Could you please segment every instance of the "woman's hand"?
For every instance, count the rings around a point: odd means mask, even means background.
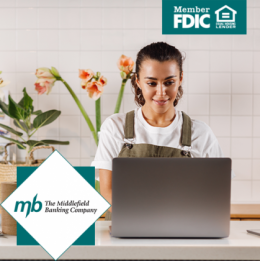
[[[103,197],[112,205],[112,171],[105,169],[99,169],[100,187],[100,192]],[[111,206],[108,210],[108,211],[112,212],[112,208]]]

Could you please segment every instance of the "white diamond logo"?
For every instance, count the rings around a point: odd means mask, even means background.
[[[66,160],[56,149],[6,200],[2,203],[2,207],[51,255],[56,261],[109,207],[111,206]]]

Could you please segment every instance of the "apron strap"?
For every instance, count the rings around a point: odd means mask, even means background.
[[[126,118],[124,132],[126,140],[127,139],[133,139],[134,137],[134,119],[135,111],[133,110],[131,111],[126,114]]]
[[[183,120],[182,133],[182,137],[181,141],[182,145],[191,147],[191,120],[189,116],[182,111]]]
[[[181,141],[182,145],[191,147],[191,120],[189,116],[183,112],[182,111],[183,121],[182,132],[182,136]],[[135,111],[133,110],[126,114],[126,118],[124,132],[126,140],[127,139],[133,139],[134,137],[134,121]]]

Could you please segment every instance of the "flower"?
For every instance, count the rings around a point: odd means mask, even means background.
[[[82,79],[81,84],[82,89],[86,89],[86,87],[87,83],[83,80]]]
[[[37,77],[38,78],[36,82],[35,83],[35,90],[37,90],[39,95],[40,95],[46,92],[46,94],[48,94],[50,93],[55,82],[57,80],[55,75],[52,72],[53,68],[55,69],[54,71],[58,76],[59,74],[58,72],[53,66],[51,71],[49,68],[43,67],[41,68],[36,69],[36,73],[35,74]]]
[[[52,88],[53,87],[56,80],[55,78],[38,78],[38,79],[35,83],[35,90],[38,91],[39,96],[40,95],[46,92],[46,94],[49,94],[51,92]]]
[[[79,78],[81,78],[83,83],[83,81],[86,83],[91,80],[91,79],[94,75],[94,72],[90,69],[86,69],[82,70],[84,69],[79,69]]]
[[[105,86],[107,83],[107,79],[103,76],[99,76],[101,75],[100,72],[97,72],[95,76],[94,72],[90,69],[83,70],[79,69],[79,78],[81,78],[82,79],[81,84],[82,88],[85,89],[88,87],[86,86],[91,86],[93,85],[88,83],[95,83],[93,82],[99,83],[103,86]],[[92,81],[93,80],[95,81]]]
[[[134,65],[134,61],[130,58],[132,57],[128,57],[124,55],[121,55],[121,56],[118,61],[117,64],[118,67],[120,71],[122,71],[126,73],[127,74],[131,73],[131,70],[132,72]]]
[[[127,78],[127,74],[123,71],[122,72],[121,70],[120,75],[122,79],[126,79]]]
[[[104,89],[103,88],[103,84],[101,82],[97,81],[92,81],[94,82],[88,82],[86,86],[86,87],[89,97],[95,100],[99,99],[101,95],[102,94]]]
[[[42,77],[47,78],[54,78],[54,75],[52,74],[50,69],[45,67],[40,68],[36,69],[36,71],[35,75],[39,78],[44,78]]]
[[[99,82],[104,86],[107,84],[107,79],[103,76],[101,76],[98,81]]]
[[[11,81],[6,81],[1,78],[0,79],[0,87],[3,87],[9,84],[10,82]],[[4,101],[5,94],[4,93],[2,89],[0,89],[0,100]],[[1,71],[0,73],[1,75]]]
[[[10,82],[11,81],[6,81],[1,78],[0,79],[0,87],[3,87],[9,84]]]
[[[55,78],[60,78],[60,75],[58,71],[55,67],[51,67],[50,72],[51,70],[51,72]]]

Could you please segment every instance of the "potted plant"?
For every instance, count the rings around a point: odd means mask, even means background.
[[[33,101],[31,97],[26,93],[26,87],[23,90],[23,98],[17,104],[9,94],[8,99],[8,105],[0,100],[0,108],[2,109],[3,113],[13,119],[14,125],[22,131],[17,131],[9,126],[0,123],[0,127],[15,135],[17,138],[15,139],[1,135],[0,136],[1,137],[10,141],[5,147],[5,152],[4,161],[0,163],[0,183],[4,181],[16,181],[17,173],[17,166],[37,166],[42,163],[45,159],[38,160],[34,160],[32,152],[37,149],[50,148],[54,151],[54,147],[49,145],[68,145],[70,141],[44,140],[35,140],[31,138],[35,133],[38,129],[51,123],[57,119],[61,113],[61,111],[55,110],[51,110],[44,112],[40,110],[34,111]],[[18,148],[26,151],[25,162],[15,162],[7,161],[7,152],[6,147],[15,144]],[[32,116],[37,116],[33,119],[32,121]]]
[[[4,113],[8,116],[13,119],[13,124],[24,132],[17,131],[10,127],[0,123],[0,127],[3,128],[17,136],[17,139],[10,138],[0,134],[0,137],[7,139],[16,144],[18,148],[26,150],[25,164],[29,164],[29,154],[34,147],[43,145],[48,147],[50,143],[51,144],[68,145],[70,141],[44,140],[36,140],[30,139],[35,133],[38,129],[51,123],[58,118],[62,111],[55,110],[51,110],[44,112],[40,110],[34,111],[33,101],[31,97],[27,93],[25,87],[23,90],[23,98],[17,104],[10,95],[8,97],[9,101],[8,105],[0,100],[0,107]],[[34,114],[36,116],[31,123],[31,119]]]

